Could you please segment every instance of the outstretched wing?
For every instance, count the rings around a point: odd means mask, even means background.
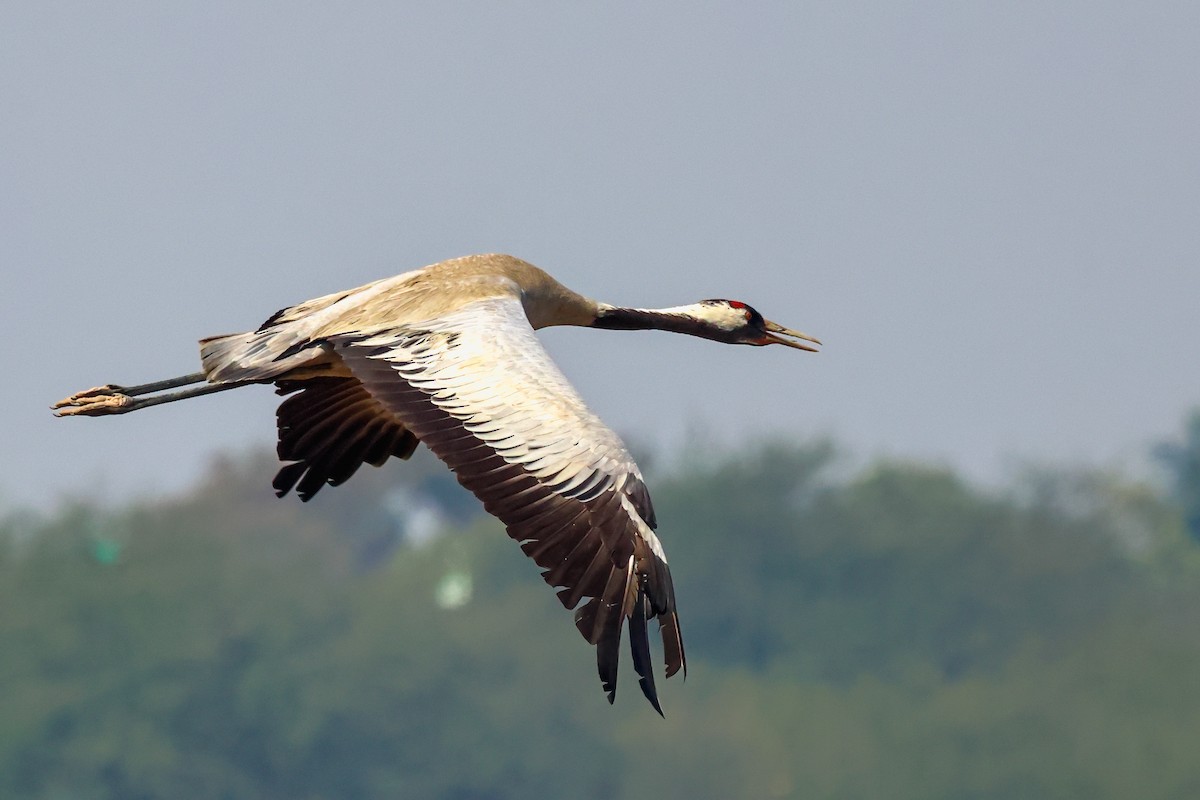
[[[452,469],[461,484],[474,493],[543,571],[543,576],[574,615],[578,630],[596,647],[599,676],[611,703],[615,695],[621,630],[627,619],[634,666],[643,692],[660,714],[645,623],[653,616],[659,620],[668,678],[686,666],[670,573],[660,544],[652,529],[655,523],[650,499],[637,466],[619,438],[589,410],[538,342],[517,297],[495,297],[476,301],[438,319],[373,334],[339,334],[327,340],[368,393]]]

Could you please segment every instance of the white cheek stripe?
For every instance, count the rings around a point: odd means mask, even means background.
[[[652,310],[656,313],[672,314],[690,317],[730,331],[740,328],[746,324],[747,318],[745,311],[733,308],[727,305],[710,305],[702,303]]]

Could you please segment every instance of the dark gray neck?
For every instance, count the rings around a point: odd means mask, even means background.
[[[609,330],[662,330],[697,335],[700,324],[697,319],[685,315],[649,309],[643,309],[602,306],[590,327]]]

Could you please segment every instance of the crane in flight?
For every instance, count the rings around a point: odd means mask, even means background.
[[[660,310],[619,307],[581,297],[535,266],[510,256],[493,254],[453,259],[279,310],[254,331],[201,339],[201,372],[137,386],[105,385],[76,393],[53,405],[58,416],[108,416],[252,384],[272,383],[284,398],[277,411],[278,455],[285,464],[272,481],[278,497],[294,490],[306,502],[325,484],[336,486],[349,479],[363,463],[379,466],[392,456],[407,460],[421,441],[448,466],[540,568],[586,640],[595,646],[600,679],[610,704],[615,698],[621,633],[627,621],[633,665],[644,695],[661,715],[649,645],[648,620],[658,619],[667,678],[687,668],[670,572],[656,529],[655,515],[640,470],[618,436],[587,408],[535,337],[534,330],[562,324],[612,330],[666,330],[733,344],[786,346],[814,352],[818,339],[771,322],[742,301],[712,300]]]

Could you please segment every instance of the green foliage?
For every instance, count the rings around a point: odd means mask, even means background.
[[[942,468],[887,462],[847,476],[828,443],[805,446],[775,444],[721,456],[654,482],[660,530],[674,567],[690,661],[690,677],[665,684],[666,721],[642,702],[626,662],[616,709],[607,708],[591,654],[551,592],[493,519],[461,513],[459,530],[421,546],[404,546],[386,497],[392,483],[431,480],[434,464],[369,470],[306,505],[269,496],[269,459],[227,460],[189,497],[113,510],[78,504],[44,518],[9,515],[0,539],[0,798],[246,799],[771,797],[822,798],[1179,798],[1200,796],[1200,769],[1193,748],[1200,712],[1200,567],[1181,537],[1170,504],[1144,488],[1106,476],[1039,474],[1005,497],[982,492]]]
[[[1191,414],[1186,423],[1182,442],[1163,443],[1155,448],[1155,454],[1171,475],[1175,498],[1183,512],[1186,527],[1193,539],[1200,541],[1200,409]]]

